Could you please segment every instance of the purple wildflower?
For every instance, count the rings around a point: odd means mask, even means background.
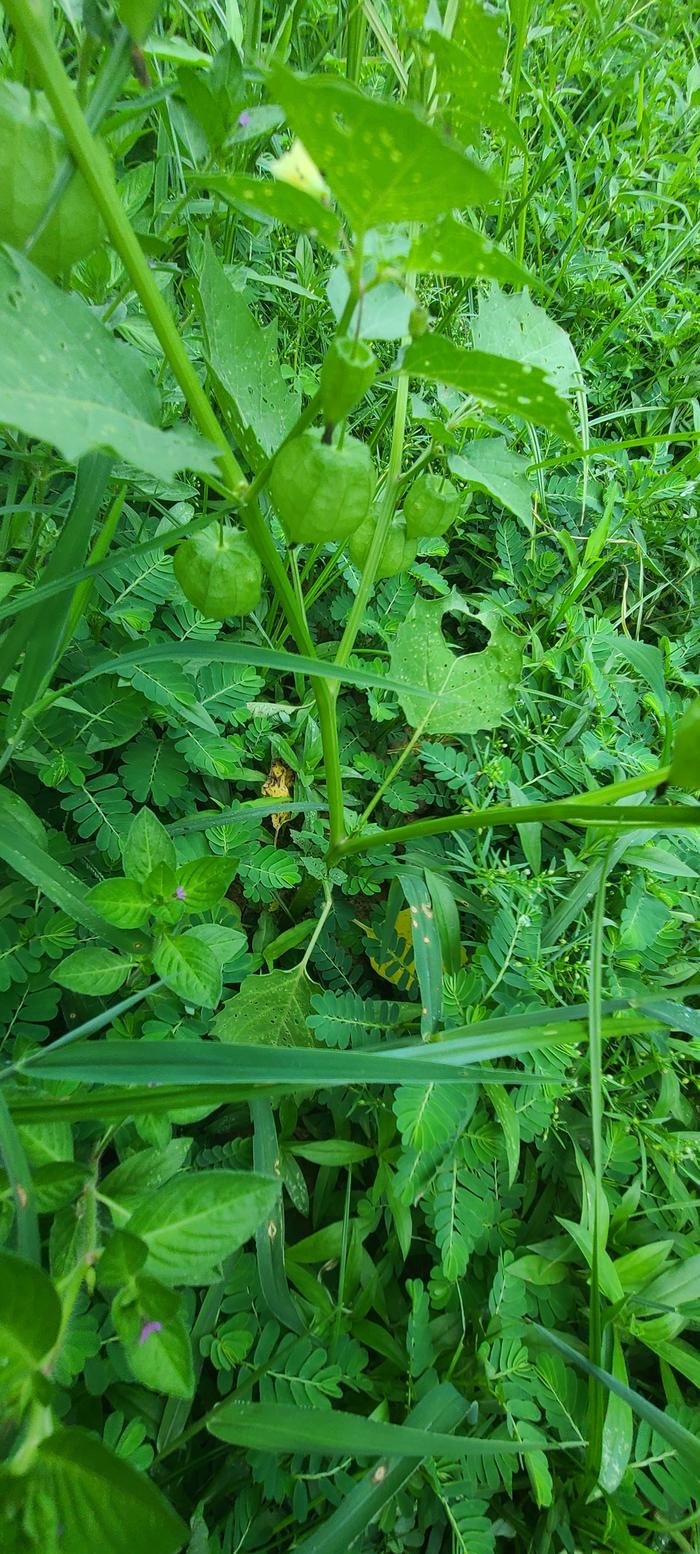
[[[162,1323],[158,1321],[148,1321],[142,1326],[139,1338],[139,1344],[143,1345],[152,1334],[162,1331]]]
[[[245,110],[240,113],[238,120],[238,127],[243,128],[248,127],[251,121],[250,113]]]
[[[178,900],[185,900],[187,896],[186,888],[181,885],[177,885],[174,895]]]

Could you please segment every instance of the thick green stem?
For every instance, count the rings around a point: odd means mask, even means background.
[[[183,345],[175,319],[159,291],[119,197],[111,170],[107,170],[65,71],[47,26],[42,0],[7,0],[5,10],[25,48],[30,65],[45,91],[69,149],[98,206],[110,238],[132,282],[201,434],[219,450],[219,460],[225,491],[241,503],[240,516],[283,605],[292,634],[300,651],[314,658],[315,649],[283,563],[257,504],[245,499],[248,492],[243,473]],[[335,844],[344,836],[341,780],[334,698],[326,683],[311,680],[317,701],[327,775],[332,838]]]
[[[417,821],[373,833],[368,836],[351,835],[329,855],[329,863],[333,863],[344,857],[390,845],[401,845],[421,837],[447,834],[467,830],[483,830],[498,826],[513,827],[534,822],[578,824],[594,826],[602,823],[659,830],[699,827],[700,823],[700,805],[649,805],[629,806],[604,803],[590,803],[586,798],[520,806],[497,806],[472,812]],[[607,790],[600,790],[601,800]]]
[[[402,374],[399,380],[395,405],[392,441],[384,495],[370,549],[357,592],[335,659],[336,664],[346,664],[350,658],[375,582],[376,574],[396,504],[398,482],[401,468],[405,431],[408,396],[408,375]]]

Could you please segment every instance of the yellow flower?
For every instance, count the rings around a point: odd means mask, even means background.
[[[275,178],[287,183],[318,200],[324,200],[328,194],[328,188],[318,168],[306,150],[302,142],[297,137],[289,149],[271,165],[271,172]]]

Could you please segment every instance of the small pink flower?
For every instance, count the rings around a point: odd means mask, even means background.
[[[155,1333],[162,1331],[162,1324],[158,1321],[147,1321],[142,1327],[139,1337],[139,1345],[145,1344],[150,1336]]]
[[[240,113],[238,120],[238,126],[242,128],[248,127],[251,121],[251,115],[245,110]]]
[[[175,890],[174,895],[178,900],[184,900],[187,898],[187,894],[186,890],[182,885],[178,885]]]

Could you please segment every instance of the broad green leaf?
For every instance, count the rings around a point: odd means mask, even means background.
[[[153,25],[160,7],[160,0],[117,0],[116,10],[122,25],[126,27],[131,37],[135,43],[140,45],[144,43]]]
[[[273,1404],[259,1404],[229,1398],[213,1410],[206,1421],[210,1433],[229,1443],[267,1452],[299,1452],[329,1456],[348,1454],[356,1457],[377,1456],[457,1459],[494,1457],[502,1453],[526,1453],[530,1448],[529,1442],[480,1439],[476,1437],[456,1436],[419,1428],[409,1424],[395,1425],[339,1410],[314,1409]]]
[[[28,1473],[17,1482],[17,1498],[24,1510],[25,1524],[38,1530],[26,1547],[26,1554],[45,1554],[47,1543],[45,1534],[47,1505],[52,1508],[52,1519],[61,1530],[53,1545],[73,1554],[123,1554],[178,1554],[185,1542],[189,1531],[159,1490],[143,1474],[107,1449],[97,1436],[81,1428],[59,1429],[41,1443]]]
[[[88,900],[106,920],[117,927],[128,928],[137,928],[143,926],[149,914],[149,903],[144,897],[143,891],[136,879],[119,877],[102,881],[88,892]]]
[[[476,229],[467,225],[450,213],[423,228],[411,246],[406,263],[408,269],[429,274],[482,278],[486,276],[512,286],[526,286],[534,284],[534,278],[522,265]]]
[[[619,1487],[628,1466],[632,1450],[634,1434],[634,1417],[630,1405],[615,1393],[611,1393],[608,1399],[603,1430],[601,1460],[599,1475],[600,1486],[609,1494],[614,1494]],[[627,1385],[628,1377],[624,1354],[617,1330],[613,1328],[612,1376],[623,1385]]]
[[[527,292],[511,295],[506,294],[495,284],[479,302],[478,313],[473,325],[473,337],[475,349],[543,371],[561,397],[569,396],[582,386],[581,368],[569,336],[543,309],[532,301]]]
[[[273,1211],[279,1189],[279,1182],[252,1173],[221,1170],[205,1170],[195,1173],[177,1174],[138,1207],[128,1222],[128,1231],[146,1243],[149,1253],[146,1271],[169,1286],[205,1281],[220,1262],[248,1240],[261,1222]]]
[[[199,938],[189,934],[181,934],[173,937],[165,935],[157,942],[153,952],[153,966],[159,977],[180,997],[187,1003],[214,1009],[221,996],[222,976],[220,964],[210,947]]]
[[[55,1344],[59,1334],[61,1319],[61,1302],[49,1277],[40,1267],[8,1251],[0,1251],[0,1399],[7,1406]]]
[[[408,108],[374,98],[331,76],[297,76],[277,64],[270,73],[270,92],[283,107],[291,127],[298,134],[357,232],[389,223],[428,220],[453,209],[493,200],[499,191],[494,178]]]
[[[98,1264],[97,1279],[100,1289],[109,1289],[126,1284],[144,1267],[148,1254],[147,1246],[139,1238],[122,1229],[116,1229],[107,1241]]]
[[[190,1337],[179,1312],[180,1298],[174,1291],[153,1278],[139,1274],[128,1288],[121,1291],[112,1302],[111,1313],[115,1329],[123,1345],[129,1366],[135,1379],[147,1388],[173,1397],[190,1398],[194,1390],[194,1369]]]
[[[514,452],[503,437],[481,439],[468,444],[460,454],[451,455],[448,461],[451,474],[486,493],[521,520],[528,533],[532,533],[534,528],[533,509],[533,489],[527,477],[530,460]]]
[[[337,215],[315,198],[301,190],[274,179],[259,179],[241,174],[213,174],[200,179],[209,192],[248,214],[265,216],[319,240],[333,252],[341,247],[341,224]],[[497,279],[509,279],[500,274]]]
[[[289,432],[299,413],[299,401],[281,375],[277,353],[276,323],[262,328],[256,321],[241,290],[237,289],[225,273],[211,246],[207,244],[200,278],[199,295],[205,333],[207,359],[222,394],[222,401],[235,436],[254,469],[263,464]]]
[[[505,352],[464,349],[442,336],[428,334],[412,342],[404,354],[399,366],[410,375],[453,387],[496,409],[500,414],[509,415],[544,426],[573,445],[576,441],[567,403],[548,376],[540,368],[508,358]]]
[[[499,16],[470,0],[459,34],[449,38],[431,28],[422,34],[421,41],[432,56],[437,72],[439,92],[449,98],[445,112],[448,119],[455,124],[459,135],[466,143],[479,143],[484,125],[501,132],[506,138],[521,142],[521,135],[516,124],[501,101],[503,62],[505,44]]]
[[[237,995],[225,1003],[214,1020],[211,1032],[223,1042],[280,1046],[306,1047],[314,1045],[308,1022],[312,995],[317,987],[300,966],[290,971],[273,971],[263,976],[246,976]]]
[[[245,100],[245,86],[241,57],[231,40],[227,40],[214,57],[206,71],[185,67],[179,71],[180,90],[190,111],[202,127],[211,146],[217,149],[227,137]]]
[[[697,1302],[700,1294],[700,1252],[665,1270],[644,1287],[644,1301],[673,1310]]]
[[[398,696],[404,713],[412,727],[421,727],[425,732],[466,735],[497,727],[513,703],[522,671],[522,646],[498,618],[491,624],[491,640],[483,651],[457,656],[447,644],[442,632],[442,618],[450,604],[450,599],[426,600],[419,596],[395,636],[391,656],[391,674],[397,679],[414,680],[419,674],[426,688],[435,692],[435,705],[427,708],[423,699],[417,700],[409,689]]]
[[[176,864],[176,854],[174,844],[167,831],[149,808],[143,808],[133,820],[123,846],[123,860],[125,872],[129,879],[143,884],[155,868],[161,864],[174,871]]]
[[[0,252],[0,333],[4,344],[0,361],[0,423],[55,446],[63,458],[72,464],[91,451],[106,452],[166,482],[183,468],[194,468],[203,473],[217,474],[217,452],[190,431],[162,431],[157,424],[157,400],[150,377],[137,355],[107,331],[81,297],[61,290],[20,255]]]
[[[125,959],[106,949],[98,948],[88,948],[74,952],[64,959],[52,972],[53,979],[66,989],[85,995],[104,996],[112,993],[122,986],[132,968],[134,963]]]
[[[201,912],[215,907],[225,894],[232,880],[235,870],[235,865],[224,857],[205,857],[193,860],[178,870],[176,890],[183,893],[181,898],[186,909],[193,912]]]
[[[129,1155],[101,1179],[100,1192],[110,1201],[110,1207],[116,1203],[124,1212],[124,1218],[136,1207],[141,1198],[147,1196],[181,1170],[188,1157],[192,1142],[190,1137],[171,1138],[165,1147],[152,1147],[139,1150]]]

